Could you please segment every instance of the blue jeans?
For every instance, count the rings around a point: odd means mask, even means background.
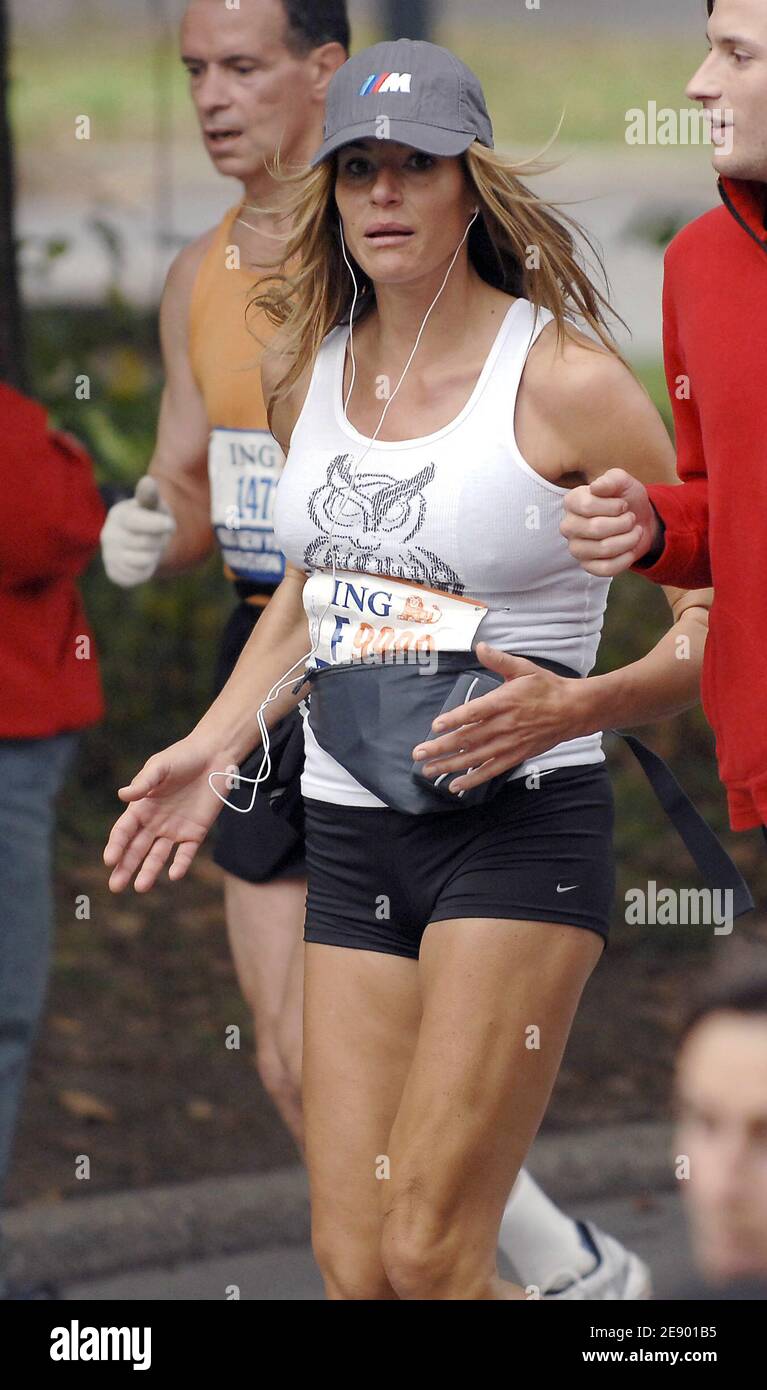
[[[3,1197],[28,1066],[47,991],[53,931],[52,861],[55,821],[55,801],[80,739],[75,731],[40,739],[0,740],[0,1203]],[[3,1253],[0,1249],[0,1295],[4,1287]]]

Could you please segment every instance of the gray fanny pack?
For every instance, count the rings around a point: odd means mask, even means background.
[[[508,782],[514,767],[472,789],[451,793],[450,784],[461,772],[444,775],[435,781],[424,775],[421,765],[413,762],[413,747],[432,738],[432,722],[440,713],[472,701],[503,684],[503,678],[487,670],[473,652],[429,653],[428,661],[407,660],[357,661],[312,669],[304,677],[310,683],[309,724],[317,743],[360,783],[394,810],[412,814],[457,811],[489,801]],[[578,678],[578,672],[558,663],[529,658],[554,673]]]

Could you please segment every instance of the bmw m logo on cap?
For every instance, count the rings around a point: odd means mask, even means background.
[[[360,89],[359,95],[362,96],[384,92],[404,91],[410,93],[412,73],[384,72],[371,74]]]

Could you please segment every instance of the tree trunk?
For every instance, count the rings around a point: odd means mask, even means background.
[[[8,105],[9,25],[7,0],[0,0],[0,380],[5,380],[20,388],[25,387],[21,311],[18,287],[14,221],[14,176],[12,140]]]

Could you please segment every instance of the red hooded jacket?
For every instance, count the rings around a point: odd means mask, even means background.
[[[93,724],[103,716],[104,706],[95,645],[74,578],[85,569],[96,546],[105,514],[87,453],[68,435],[48,430],[44,408],[0,382],[0,676],[0,739],[43,737]]]
[[[652,485],[647,491],[665,526],[665,544],[659,558],[650,565],[639,562],[634,569],[659,583],[687,588],[714,587],[715,593],[702,677],[702,704],[715,736],[720,777],[726,788],[731,828],[740,831],[767,823],[767,381],[767,243],[765,185],[722,178],[718,186],[723,204],[686,226],[671,243],[665,256],[664,307],[664,353],[667,382],[674,413],[678,473],[683,485]]]

